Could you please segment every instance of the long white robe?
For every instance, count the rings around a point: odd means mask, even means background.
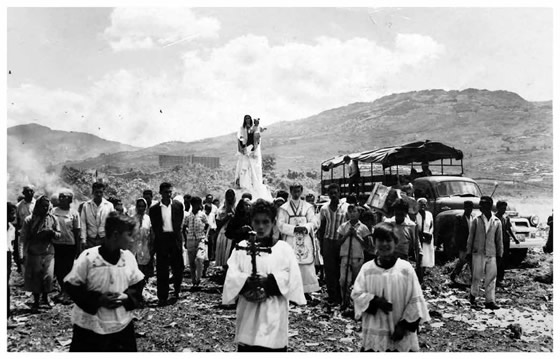
[[[426,303],[416,274],[411,264],[398,258],[393,268],[385,269],[380,267],[372,260],[365,263],[362,267],[355,282],[351,296],[354,301],[355,315],[356,319],[362,318],[363,347],[367,350],[381,351],[396,350],[403,352],[414,351],[419,351],[417,332],[407,332],[401,340],[396,342],[390,339],[396,325],[399,321],[404,320],[411,323],[419,319],[421,323],[430,320]],[[394,305],[392,311],[387,314],[378,309],[375,315],[365,312],[374,296],[382,296]]]
[[[422,260],[422,267],[435,267],[435,248],[433,236],[433,217],[432,213],[426,210],[425,212],[424,227],[422,229],[422,217],[419,212],[416,216],[416,222],[420,231],[432,234],[432,241],[429,243],[422,242],[422,251],[423,255]]]
[[[315,269],[315,254],[314,241],[311,235],[317,226],[313,205],[301,200],[295,202],[291,200],[280,207],[278,214],[277,226],[282,235],[282,239],[288,243],[293,249],[298,260],[299,267],[302,277],[303,285],[305,294],[321,290],[318,281]],[[301,226],[306,228],[309,233],[298,240],[294,233],[295,226]]]
[[[241,189],[250,193],[253,195],[253,200],[260,198],[264,199],[268,201],[272,201],[272,196],[267,187],[263,184],[262,169],[262,159],[260,143],[255,144],[254,151],[248,151],[247,148],[239,149],[238,154],[237,152],[238,159],[236,167],[235,178],[239,180],[239,185]],[[245,145],[247,140],[247,133],[245,127],[240,127],[237,138]]]
[[[263,275],[273,274],[282,295],[269,297],[262,303],[249,302],[244,297],[239,295],[241,290],[252,271],[251,258],[245,250],[234,250],[228,261],[228,269],[223,289],[222,304],[233,304],[237,298],[236,342],[254,346],[259,346],[276,349],[286,347],[288,342],[288,319],[289,301],[302,305],[306,304],[299,268],[292,249],[286,242],[278,241],[272,248],[272,253],[261,253],[256,259],[258,274]],[[242,241],[240,246],[246,246],[248,242]]]

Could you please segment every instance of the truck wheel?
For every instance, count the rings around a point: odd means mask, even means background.
[[[510,249],[510,251],[508,261],[510,266],[517,266],[521,264],[526,257],[528,252],[528,248],[524,248],[520,249]]]

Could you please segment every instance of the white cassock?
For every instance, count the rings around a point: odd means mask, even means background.
[[[284,241],[279,241],[272,246],[272,253],[261,253],[256,259],[258,273],[263,276],[273,274],[282,295],[269,297],[264,302],[256,303],[247,301],[243,296],[239,295],[241,290],[252,271],[251,258],[246,251],[235,249],[228,261],[228,269],[224,285],[222,299],[223,304],[233,304],[237,298],[236,342],[254,346],[260,346],[274,349],[285,348],[288,343],[288,320],[289,300],[302,306],[306,304],[299,268],[292,248]],[[247,241],[241,241],[240,246],[247,246]]]
[[[416,222],[420,231],[432,234],[432,239],[430,243],[421,242],[423,255],[421,266],[426,267],[434,267],[435,263],[435,248],[433,236],[433,217],[432,213],[426,210],[425,212],[424,225],[422,229],[422,217],[420,211],[416,216]]]
[[[307,202],[300,200],[296,202],[290,200],[279,208],[278,215],[277,225],[282,236],[282,240],[286,241],[293,249],[297,260],[302,277],[304,292],[307,293],[319,291],[320,289],[315,269],[315,249],[313,239],[311,235],[316,227],[316,218],[313,206]],[[296,226],[301,226],[307,228],[308,234],[295,236],[294,231]]]
[[[394,341],[390,339],[396,325],[399,321],[404,320],[411,323],[420,319],[420,323],[430,320],[426,303],[416,274],[411,264],[398,258],[393,268],[386,269],[379,267],[374,260],[368,261],[362,267],[356,279],[351,295],[354,302],[355,315],[356,319],[362,318],[363,347],[367,350],[381,351],[396,350],[402,352],[419,351],[417,332],[407,332],[401,341]],[[382,296],[393,305],[393,309],[387,315],[379,308],[374,316],[365,312],[374,296]]]

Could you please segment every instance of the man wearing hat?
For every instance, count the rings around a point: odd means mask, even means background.
[[[279,208],[278,215],[278,228],[283,238],[293,249],[297,258],[302,278],[304,292],[307,300],[311,300],[309,293],[320,290],[319,284],[314,265],[315,261],[315,250],[313,240],[311,235],[316,227],[314,206],[300,199],[304,187],[299,183],[294,183],[290,188],[290,200]]]
[[[482,196],[479,203],[481,214],[475,218],[471,223],[467,243],[467,255],[469,259],[472,258],[472,280],[469,300],[472,305],[476,307],[476,298],[479,293],[480,280],[482,279],[484,272],[485,302],[485,307],[492,310],[499,309],[495,302],[495,292],[497,273],[497,260],[500,260],[503,254],[502,229],[502,223],[492,212],[493,199],[487,196]]]
[[[23,187],[22,193],[24,198],[16,204],[16,226],[17,232],[16,238],[14,242],[14,253],[13,251],[14,260],[17,266],[17,270],[21,273],[22,269],[22,263],[23,245],[20,245],[19,240],[21,229],[23,225],[25,218],[32,214],[36,201],[34,197],[34,185],[27,185]]]

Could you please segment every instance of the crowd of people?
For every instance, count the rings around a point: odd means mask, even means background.
[[[71,351],[136,351],[136,344],[131,311],[144,305],[143,290],[148,278],[156,276],[158,306],[173,305],[180,297],[185,268],[189,268],[192,292],[200,290],[210,264],[221,270],[223,283],[222,305],[237,305],[236,341],[239,351],[286,351],[288,343],[288,321],[289,303],[314,306],[321,303],[319,293],[323,284],[326,288],[326,308],[339,307],[343,315],[362,320],[362,351],[419,351],[417,331],[420,324],[431,319],[422,292],[422,283],[435,263],[434,218],[427,208],[428,202],[425,198],[417,198],[418,213],[411,212],[409,202],[399,198],[392,204],[390,213],[381,213],[358,201],[355,194],[341,200],[338,184],[328,186],[328,202],[318,206],[312,193],[303,195],[303,185],[295,183],[287,191],[278,191],[272,202],[259,198],[254,201],[251,193],[243,193],[239,201],[233,188],[226,191],[221,202],[209,193],[205,197],[176,195],[172,183],[164,182],[159,185],[159,201],[154,201],[153,191],[147,188],[129,209],[117,198],[105,199],[105,184],[96,181],[92,186],[92,199],[75,206],[72,190],[64,189],[51,198],[43,194],[36,198],[33,186],[23,186],[22,198],[16,205],[8,201],[8,276],[12,267],[11,258],[24,279],[24,290],[33,293],[32,313],[49,308],[53,298],[63,304],[74,304],[71,316],[73,327]],[[463,213],[456,218],[454,239],[460,253],[450,279],[454,281],[467,264],[472,274],[469,301],[476,307],[480,281],[484,282],[485,308],[498,309],[495,298],[495,287],[504,277],[504,262],[510,238],[515,239],[505,211],[507,203],[499,200],[496,214],[492,213],[493,199],[483,196],[480,200],[480,215],[473,216],[473,202],[466,200]],[[56,279],[59,289],[57,297],[49,298]],[[10,294],[8,286],[8,312],[10,316]]]

